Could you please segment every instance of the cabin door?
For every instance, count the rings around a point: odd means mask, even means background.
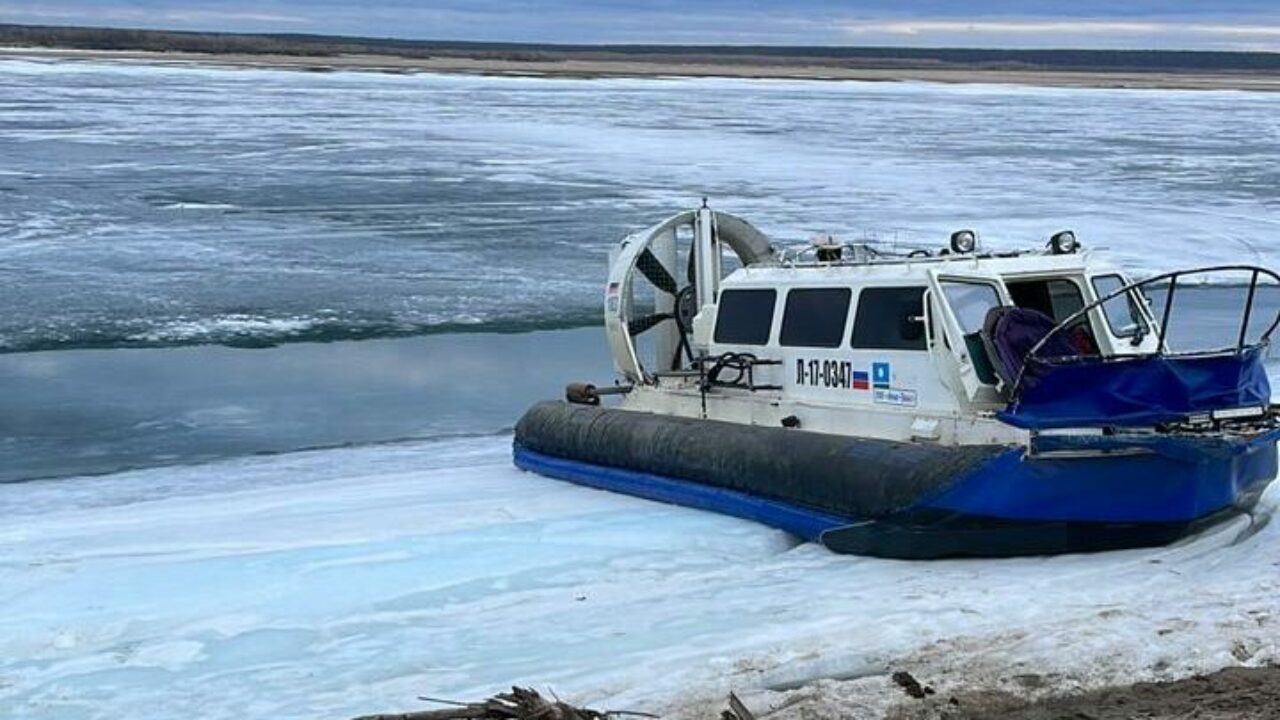
[[[997,379],[980,333],[988,312],[993,307],[1013,304],[1008,292],[998,275],[976,271],[957,272],[944,268],[930,270],[931,301],[936,314],[932,318],[937,326],[930,334],[931,351],[944,364],[944,376],[948,376],[954,391],[970,403],[985,404],[998,404],[1002,402],[996,388]]]

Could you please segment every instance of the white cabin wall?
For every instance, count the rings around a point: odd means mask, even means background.
[[[778,427],[793,415],[802,430],[907,442],[928,441],[950,444],[1026,444],[1028,433],[997,421],[993,412],[1004,405],[994,387],[984,385],[972,401],[960,375],[963,369],[954,349],[963,347],[961,338],[950,338],[950,348],[943,342],[950,314],[935,293],[928,293],[932,339],[925,350],[869,350],[849,347],[863,288],[915,286],[931,288],[931,271],[991,278],[1033,274],[1086,277],[1093,272],[1115,272],[1107,266],[1080,256],[1035,255],[1004,258],[933,258],[905,263],[759,266],[737,270],[722,280],[722,289],[768,288],[777,291],[769,339],[764,345],[729,345],[713,342],[718,306],[704,306],[697,322],[697,338],[711,357],[726,352],[749,353],[763,360],[780,360],[782,365],[757,367],[754,379],[757,385],[780,385],[781,389],[752,392],[746,389],[717,387],[704,394],[699,391],[697,377],[664,376],[655,385],[640,385],[621,402],[625,409]],[[853,293],[840,347],[832,348],[781,347],[779,339],[789,290],[799,288],[844,288]],[[812,382],[812,373],[798,383],[797,362],[818,363],[819,383]],[[852,388],[852,372],[867,373],[868,388]],[[876,363],[888,365],[888,376],[874,377]],[[890,392],[877,401],[877,389]]]

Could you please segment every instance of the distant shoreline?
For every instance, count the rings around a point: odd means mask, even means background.
[[[0,61],[21,59],[64,62],[89,61],[126,62],[159,65],[220,67],[234,69],[275,69],[313,72],[356,71],[404,74],[430,73],[520,77],[570,78],[657,78],[661,77],[769,79],[883,82],[923,82],[953,84],[994,84],[1073,88],[1280,91],[1280,73],[1122,70],[1006,69],[957,67],[851,67],[818,63],[753,61],[750,57],[698,61],[665,57],[507,59],[494,57],[471,57],[460,54],[419,57],[372,54],[304,55],[264,53],[204,53],[200,52],[19,47],[0,47]]]
[[[1041,49],[853,46],[558,44],[518,42],[481,42],[293,34],[254,34],[117,28],[0,24],[0,58],[31,57],[49,61],[83,60],[235,68],[261,68],[317,72],[358,71],[407,74],[442,73],[518,77],[581,78],[721,78],[1013,85],[1085,88],[1279,91],[1280,87],[1280,53],[1234,51]]]

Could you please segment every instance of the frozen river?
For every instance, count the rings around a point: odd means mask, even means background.
[[[991,247],[1026,247],[1067,226],[1138,274],[1199,262],[1280,262],[1280,96],[1231,92],[1101,91],[934,85],[700,80],[548,80],[226,70],[0,61],[0,261],[6,306],[0,322],[0,659],[0,717],[28,720],[107,718],[339,718],[381,710],[420,708],[420,694],[469,699],[524,682],[600,707],[698,712],[733,687],[758,709],[807,698],[807,707],[858,717],[894,698],[884,673],[905,668],[942,688],[972,684],[1069,688],[1135,677],[1171,677],[1230,664],[1279,662],[1280,529],[1265,522],[1280,500],[1274,487],[1256,515],[1172,548],[1086,557],[916,564],[842,557],[747,522],[587,490],[520,473],[509,466],[510,427],[528,402],[558,393],[566,380],[606,380],[610,369],[596,321],[608,242],[705,196],[789,242],[823,229],[847,239],[939,240],[958,227],[976,227]],[[1215,291],[1187,294],[1206,328],[1217,327]]]
[[[1042,245],[1050,233],[1072,227],[1088,247],[1106,247],[1136,271],[1226,259],[1276,262],[1280,255],[1280,95],[1270,93],[1080,90],[937,85],[707,80],[565,80],[262,71],[0,61],[0,259],[7,310],[0,318],[0,350],[225,342],[246,345],[309,339],[361,338],[474,329],[521,329],[575,326],[595,321],[608,242],[709,196],[714,207],[744,216],[785,241],[804,241],[817,230],[855,241],[864,237],[942,242],[953,229],[975,228],[992,248]]]

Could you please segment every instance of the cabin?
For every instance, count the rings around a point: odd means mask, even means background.
[[[1006,405],[1014,378],[1000,376],[982,327],[992,308],[1007,306],[1031,309],[1059,323],[1130,282],[1120,270],[1080,254],[1026,255],[1004,257],[951,255],[938,258],[868,262],[809,262],[736,270],[723,281],[718,301],[702,324],[695,321],[694,346],[713,356],[739,352],[782,363],[756,372],[760,385],[775,385],[779,403],[857,409],[862,413],[902,415],[945,422],[959,415],[992,414]],[[1135,295],[1110,300],[1079,318],[1070,336],[1082,354],[1124,355],[1153,352],[1157,342],[1148,305]],[[832,431],[845,432],[850,428],[831,426]]]

